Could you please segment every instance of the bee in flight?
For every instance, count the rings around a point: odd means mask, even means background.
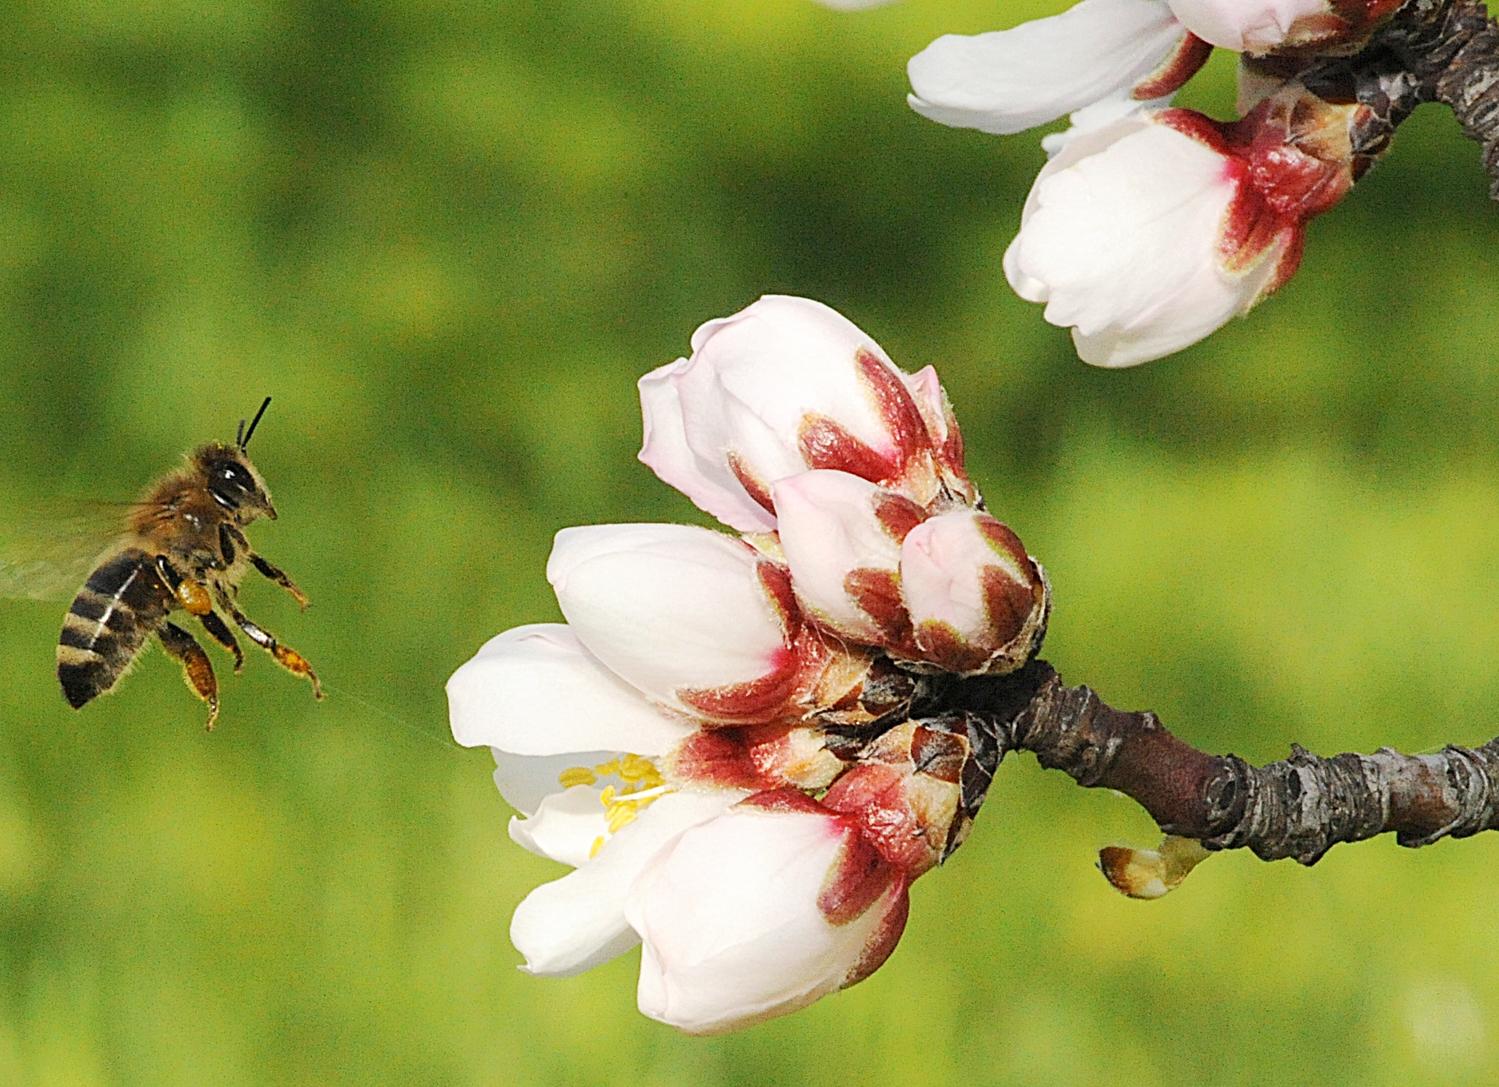
[[[225,617],[287,670],[310,681],[316,698],[323,698],[320,683],[308,661],[251,620],[237,606],[238,585],[250,566],[282,587],[305,609],[308,599],[284,572],[251,549],[244,529],[260,516],[276,519],[277,513],[261,476],[248,458],[246,447],[271,400],[268,396],[248,426],[241,420],[235,444],[209,443],[189,453],[185,466],[159,479],[129,511],[122,535],[99,562],[73,600],[63,624],[57,650],[57,673],[65,699],[76,709],[114,688],[154,634],[168,654],[182,665],[187,684],[208,707],[207,727],[212,730],[219,711],[217,680],[207,654],[191,632],[169,618],[179,611],[196,620],[212,639],[233,656],[236,673],[244,665],[242,651]]]

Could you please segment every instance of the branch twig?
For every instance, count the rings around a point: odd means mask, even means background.
[[[957,682],[936,695],[947,709],[978,714],[989,722],[1002,750],[1031,750],[1044,767],[1063,770],[1083,786],[1116,789],[1140,803],[1168,835],[1197,840],[1210,850],[1247,848],[1266,861],[1290,857],[1309,866],[1334,845],[1394,832],[1400,845],[1413,847],[1499,828],[1499,737],[1475,749],[1450,746],[1435,754],[1407,755],[1385,748],[1372,755],[1315,756],[1296,745],[1291,758],[1257,767],[1234,755],[1212,755],[1196,749],[1167,730],[1151,712],[1124,712],[1108,706],[1089,687],[1068,687],[1047,663],[1035,660],[1019,672],[1007,677],[981,677]]]
[[[1499,25],[1490,17],[1482,0],[1410,0],[1387,28],[1376,37],[1377,48],[1386,49],[1422,87],[1422,97],[1444,103],[1452,109],[1466,136],[1481,145],[1484,167],[1492,179],[1491,196],[1499,201]]]

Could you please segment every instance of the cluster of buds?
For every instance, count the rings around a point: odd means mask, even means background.
[[[1393,123],[1387,86],[1328,85],[1319,66],[1327,57],[1357,53],[1400,7],[1403,0],[1084,0],[1065,12],[1003,31],[939,38],[909,62],[912,108],[935,121],[995,133],[1013,133],[1071,114],[1071,128],[1042,142],[1050,158],[1030,190],[1018,234],[1003,257],[1011,287],[1024,299],[1044,304],[1047,321],[1071,329],[1077,352],[1088,363],[1110,367],[1130,366],[1180,350],[1252,308],[1286,281],[1298,265],[1307,221],[1339,201],[1388,143]],[[1171,96],[1204,64],[1214,46],[1242,53],[1238,120],[1224,123],[1170,104]]]
[[[559,532],[546,572],[567,622],[515,628],[491,640],[448,681],[452,729],[459,742],[493,749],[500,792],[524,815],[510,824],[515,841],[576,871],[537,888],[517,907],[510,934],[532,973],[571,974],[643,943],[638,1004],[646,1014],[694,1033],[729,1029],[792,1010],[868,976],[890,954],[905,924],[910,882],[942,861],[966,836],[1000,756],[981,718],[943,711],[927,693],[947,675],[1000,674],[1022,667],[1040,645],[1049,605],[1046,578],[1012,531],[988,514],[964,470],[961,434],[934,371],[906,375],[854,324],[816,301],[768,296],[738,314],[700,327],[690,354],[639,382],[646,430],[641,460],[737,534],[684,525],[599,525]]]

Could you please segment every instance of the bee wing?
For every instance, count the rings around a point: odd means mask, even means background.
[[[134,506],[126,503],[81,503],[73,502],[36,506],[0,521],[0,598],[63,601],[72,600],[100,559],[122,537],[122,521]]]

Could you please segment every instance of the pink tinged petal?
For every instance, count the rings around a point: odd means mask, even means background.
[[[647,461],[668,482],[681,487],[701,505],[745,531],[764,531],[771,487],[781,478],[811,468],[839,468],[879,482],[905,476],[926,451],[925,431],[900,373],[871,339],[848,320],[820,303],[800,298],[768,295],[734,316],[705,323],[692,337],[693,357],[658,374],[674,387],[681,434],[654,426]],[[741,491],[749,504],[727,505],[721,500],[723,491]],[[684,445],[699,478],[689,481]],[[652,394],[646,412],[653,413],[652,402],[666,400],[665,394]]]
[[[684,358],[642,376],[638,384],[643,416],[644,440],[639,457],[658,477],[687,496],[697,506],[733,528],[749,533],[773,530],[776,521],[765,505],[751,497],[733,470],[727,450],[720,450],[710,456],[700,456],[688,444],[678,387],[681,372],[690,364]]]
[[[786,604],[761,570],[768,565],[744,542],[706,529],[680,525],[606,525],[565,529],[557,535],[547,574],[569,623],[583,645],[614,673],[651,698],[673,707],[702,711],[715,692],[743,692],[751,700],[771,697],[766,690],[784,685],[793,666],[789,646],[794,618],[782,611]]]
[[[802,611],[828,629],[859,642],[881,643],[886,635],[888,601],[869,605],[862,587],[873,576],[879,583],[893,578],[898,568],[901,539],[923,516],[921,510],[906,499],[855,476],[840,471],[816,470],[789,477],[777,484],[773,492],[778,513],[780,541]]]
[[[841,776],[825,794],[823,805],[854,820],[862,829],[869,843],[886,861],[904,873],[910,882],[939,863],[961,839],[972,819],[962,808],[961,777],[968,751],[965,738],[915,722],[907,722],[885,733],[860,756],[860,763]]]
[[[451,726],[455,740],[466,746],[487,746],[520,755],[544,755],[591,751],[626,751],[649,756],[665,752],[693,730],[693,725],[650,704],[585,651],[571,630],[561,624],[534,624],[509,630],[490,640],[448,680],[447,688]]]
[[[1190,31],[1214,45],[1238,52],[1262,53],[1294,41],[1302,29],[1315,31],[1326,23],[1333,7],[1325,0],[1167,0],[1176,16]]]
[[[1083,0],[1063,14],[1026,23],[1012,29],[970,36],[948,35],[936,40],[907,64],[913,92],[907,100],[915,111],[939,123],[1002,134],[1019,132],[1117,94],[1128,93],[1157,75],[1179,51],[1185,32],[1163,0]]]
[[[1171,96],[1202,68],[1211,54],[1213,45],[1192,34],[1186,34],[1178,42],[1176,46],[1166,57],[1159,68],[1134,87],[1130,96],[1137,101],[1150,101]]]
[[[844,767],[844,763],[827,749],[827,734],[819,727],[776,725],[725,727],[699,730],[662,761],[662,772],[669,780],[694,788],[736,788],[755,792],[787,786],[810,790],[824,790]]]
[[[902,546],[901,565],[902,591],[912,620],[915,641],[923,659],[951,672],[1008,671],[1020,666],[1034,650],[1044,629],[1047,600],[1044,579],[1011,530],[987,514],[964,510],[942,514],[913,529]]]
[[[1149,117],[1134,117],[1080,137],[1043,168],[1028,199],[1020,232],[1006,253],[1005,266],[1012,285],[1025,299],[1047,302],[1045,317],[1054,324],[1074,327],[1073,339],[1083,360],[1097,365],[1125,366],[1157,358],[1195,342],[1247,310],[1259,299],[1276,271],[1273,258],[1240,271],[1224,267],[1220,255],[1224,224],[1240,188],[1225,154]]]
[[[869,974],[887,956],[898,938],[907,907],[906,882],[861,844],[859,831],[793,790],[769,795],[786,798],[784,804],[750,802],[686,833],[651,863],[633,887],[625,913],[644,942],[638,996],[642,1013],[692,1033],[714,1033],[738,1028],[798,1009]]]
[[[597,856],[562,878],[537,887],[518,905],[511,923],[511,941],[527,960],[523,969],[535,974],[564,975],[576,974],[630,949],[638,939],[624,918],[624,907],[630,887],[651,858],[684,831],[721,813],[743,794],[734,792],[675,793],[662,796],[642,811],[638,818],[607,840]]]
[[[966,474],[963,436],[948,398],[933,367],[929,366],[906,378],[906,382],[923,420],[945,484],[961,500],[970,504],[978,501],[978,493]]]

